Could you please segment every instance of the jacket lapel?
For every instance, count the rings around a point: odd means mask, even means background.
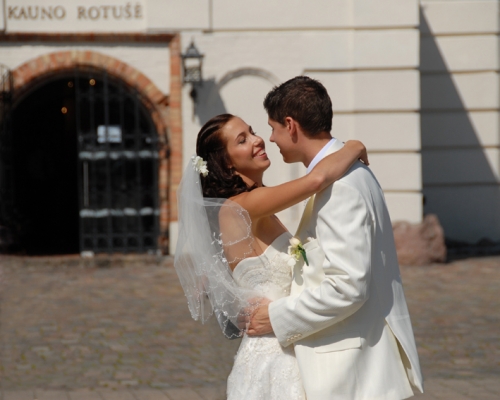
[[[304,210],[298,227],[295,236],[299,238],[302,242],[306,239],[302,237],[301,238],[301,233],[304,227],[305,227],[311,216],[313,208],[315,195],[312,195],[309,199]]]
[[[304,210],[303,214],[296,232],[296,236],[303,242],[306,238],[301,237],[302,232],[304,228],[305,228],[311,217],[313,210],[315,195],[312,195],[309,199]],[[324,155],[323,158],[341,149],[345,145],[339,140],[337,138],[327,150]]]

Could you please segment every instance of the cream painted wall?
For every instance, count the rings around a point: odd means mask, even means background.
[[[421,117],[423,188],[426,200],[425,212],[437,214],[449,239],[475,242],[482,238],[500,241],[500,135],[499,125],[500,117],[499,20],[500,2],[495,0],[483,1],[462,1],[454,0],[442,1],[422,0],[421,29],[421,89],[422,103]]]
[[[461,35],[466,34],[489,33],[498,33],[499,25],[498,10],[499,6],[497,0],[420,0],[423,13],[428,23],[427,27],[422,27],[422,32],[425,33],[431,32],[435,35],[448,34],[454,34]]]
[[[464,116],[464,112],[440,112],[424,113],[422,116],[422,124],[433,133],[425,137],[424,146],[432,148],[445,148],[449,146],[451,137],[455,146],[468,147],[479,145],[483,147],[489,147],[498,146],[500,127],[500,123],[498,111],[468,111]],[[476,134],[470,135],[471,130]]]
[[[423,56],[421,70],[431,72],[451,70],[454,71],[465,71],[498,70],[499,66],[499,55],[498,44],[496,36],[492,34],[478,34],[477,35],[435,36],[424,36],[421,40],[421,49]],[[438,49],[440,54],[436,54],[436,46]]]
[[[174,31],[192,29],[210,29],[210,19],[209,0],[147,0],[148,11],[147,16],[147,27],[149,31]]]
[[[181,30],[250,31],[267,30],[271,31],[282,30],[299,30],[365,27],[418,27],[418,2],[414,0],[340,0],[269,0],[238,1],[230,0],[170,0],[166,2],[159,0],[148,0],[148,29],[154,30],[177,29]]]
[[[364,14],[359,2],[345,1],[330,2],[325,6],[320,0],[308,3],[309,12],[302,10],[303,2],[289,6],[291,13],[285,18],[278,18],[284,3],[277,1],[252,3],[251,9],[236,2],[214,1],[213,30],[208,32],[190,30],[182,33],[182,45],[184,49],[192,39],[204,55],[204,86],[199,90],[198,111],[193,115],[193,105],[186,88],[184,95],[184,161],[186,165],[195,145],[195,137],[202,123],[212,116],[225,111],[242,115],[261,131],[268,132],[262,100],[273,85],[304,73],[322,81],[331,94],[335,113],[333,134],[342,140],[358,138],[367,142],[373,152],[371,159],[372,165],[386,193],[392,218],[420,222],[422,217],[420,146],[418,110],[420,106],[419,75],[417,70],[419,62],[418,3],[414,1],[379,1],[371,14]],[[299,176],[304,170],[303,166],[282,164],[276,148],[271,144],[273,164],[266,176],[268,184],[276,184]],[[291,231],[295,230],[303,205],[279,215]],[[346,13],[340,21],[334,20],[340,15],[329,15],[328,11],[335,6],[338,13]],[[372,29],[356,30],[351,28],[360,21]],[[290,29],[295,12],[305,16]],[[239,76],[221,87],[221,82],[232,76]],[[395,30],[395,22],[389,19],[400,17]],[[354,10],[362,14],[355,17]],[[388,26],[383,29],[384,18]],[[237,18],[244,13],[246,18]],[[317,18],[307,19],[314,14]]]

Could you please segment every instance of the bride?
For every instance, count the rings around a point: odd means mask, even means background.
[[[243,309],[247,311],[258,304],[255,299],[267,299],[271,301],[289,294],[292,278],[292,265],[306,260],[288,253],[290,234],[275,214],[304,200],[327,187],[344,174],[358,158],[368,164],[365,147],[359,141],[348,141],[341,150],[326,157],[306,176],[274,187],[266,187],[263,183],[263,173],[271,165],[265,150],[265,142],[243,120],[230,114],[223,114],[213,118],[202,127],[197,138],[196,155],[185,171],[178,192],[179,216],[179,234],[174,264],[188,301],[189,308],[194,319],[205,321],[213,312],[225,336],[230,339],[243,336],[227,385],[228,400],[284,399],[306,399],[292,346],[282,348],[273,334],[249,338],[237,325]]]

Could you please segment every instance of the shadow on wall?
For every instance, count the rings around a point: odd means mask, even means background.
[[[198,116],[200,123],[203,124],[211,118],[216,115],[229,112],[221,95],[221,91],[228,83],[240,81],[240,79],[259,78],[243,90],[237,97],[230,100],[232,110],[245,111],[241,114],[237,112],[233,112],[237,115],[261,114],[255,111],[254,106],[259,104],[259,111],[262,111],[262,102],[265,96],[272,87],[280,84],[281,82],[279,78],[269,71],[260,68],[252,67],[244,67],[229,71],[217,82],[212,78],[203,82],[203,86],[198,86],[197,96],[197,101],[198,107],[195,108],[194,115]],[[263,90],[262,82],[266,82],[272,86],[266,87],[256,102],[252,104],[256,99],[250,100],[253,94],[259,93],[259,90]],[[268,116],[264,114],[266,121]]]
[[[197,116],[201,125],[205,124],[209,119],[217,115],[228,112],[219,91],[219,85],[216,83],[214,78],[206,80],[204,80],[202,85],[196,85],[196,102],[193,102],[194,110],[194,116]]]
[[[423,34],[420,46],[421,78],[421,122],[423,189],[425,200],[424,213],[437,215],[443,227],[449,244],[453,246],[457,241],[473,243],[485,238],[500,240],[500,218],[497,217],[499,204],[499,188],[496,177],[483,149],[474,125],[474,118],[484,121],[493,116],[497,112],[477,111],[474,117],[468,112],[434,37],[430,34],[430,30],[422,10],[420,14],[421,22],[420,30]]]

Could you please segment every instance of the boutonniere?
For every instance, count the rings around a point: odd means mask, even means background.
[[[308,267],[309,265],[307,257],[306,252],[301,241],[297,238],[296,237],[292,237],[289,241],[290,242],[290,246],[288,248],[288,254],[292,256],[294,259],[298,261],[301,255],[304,260],[304,261]],[[309,241],[313,239],[309,238],[306,240]]]

